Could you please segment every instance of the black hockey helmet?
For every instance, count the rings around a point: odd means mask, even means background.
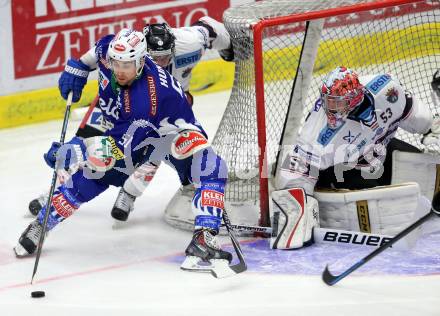
[[[152,57],[159,56],[174,55],[175,45],[175,37],[172,33],[167,23],[158,23],[154,24],[148,24],[143,28],[144,35],[146,39],[147,45],[147,51]]]

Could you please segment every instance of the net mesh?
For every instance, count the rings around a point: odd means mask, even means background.
[[[433,102],[430,82],[434,73],[440,66],[440,7],[437,1],[421,1],[413,3],[373,10],[329,17],[325,20],[313,69],[313,74],[309,90],[303,91],[305,103],[297,111],[303,112],[302,121],[319,96],[318,90],[324,75],[339,65],[344,65],[353,69],[361,75],[381,73],[390,73],[396,76],[407,90],[411,91],[431,107],[433,113],[438,114],[440,107]],[[262,1],[228,9],[224,14],[224,23],[232,38],[236,62],[234,83],[229,102],[213,142],[216,151],[227,161],[229,170],[229,179],[226,191],[226,200],[238,205],[243,202],[254,204],[258,209],[259,197],[259,155],[256,106],[254,45],[251,26],[261,20],[298,13],[315,11],[357,4],[373,3],[378,1],[346,1],[324,0],[313,3],[309,1]],[[306,29],[306,22],[297,22],[265,28],[263,38],[264,91],[266,117],[267,161],[271,171],[276,161],[282,131],[289,105]],[[407,133],[399,129],[397,137],[422,149],[419,136]],[[431,148],[438,152],[439,148]]]

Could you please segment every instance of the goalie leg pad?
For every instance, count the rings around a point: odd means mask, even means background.
[[[355,190],[315,191],[314,195],[319,202],[320,210],[320,219],[321,227],[345,230],[349,231],[370,233],[393,236],[411,224],[414,220],[415,213],[420,193],[418,184],[413,182],[396,185],[377,187],[371,189]]]
[[[270,209],[272,221],[272,235],[270,245],[272,249],[295,249],[300,248],[312,241],[312,231],[314,227],[319,227],[319,210],[317,200],[311,196],[307,196],[302,188],[295,188],[291,189],[275,191],[271,194],[273,204]]]

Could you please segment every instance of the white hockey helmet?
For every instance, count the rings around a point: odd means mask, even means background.
[[[110,43],[108,48],[107,55],[109,59],[120,61],[135,61],[136,70],[137,76],[141,73],[143,65],[144,58],[147,53],[147,47],[145,38],[142,32],[135,31],[131,29],[125,28],[118,32]]]
[[[364,86],[359,81],[357,73],[350,69],[342,66],[340,66],[329,73],[322,84],[320,91],[324,109],[327,115],[328,125],[332,128],[336,128],[342,125],[349,113],[359,105],[361,104],[364,98]]]

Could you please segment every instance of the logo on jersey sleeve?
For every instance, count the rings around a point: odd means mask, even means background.
[[[176,68],[181,68],[191,64],[196,63],[200,60],[202,55],[202,51],[200,50],[197,51],[181,55],[175,57],[175,60]]]
[[[383,74],[385,75],[380,75],[375,77],[372,81],[369,82],[366,86],[370,92],[371,91],[374,95],[377,95],[382,89],[385,85],[391,81],[391,76],[388,74]]]
[[[171,151],[173,156],[177,159],[184,159],[191,156],[198,151],[204,148],[208,147],[208,142],[204,135],[200,132],[196,131],[186,131],[178,134],[173,141]]]
[[[388,90],[386,93],[386,98],[388,102],[393,103],[397,102],[398,98],[399,98],[399,94],[396,88],[394,87],[393,87],[389,89]]]

